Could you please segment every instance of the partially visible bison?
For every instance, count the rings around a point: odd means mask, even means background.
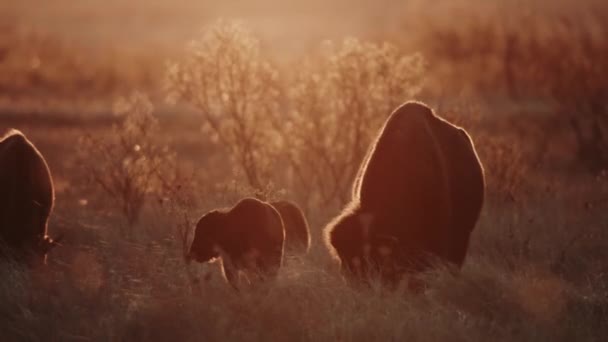
[[[241,276],[246,276],[249,281],[256,279],[262,279],[275,276],[282,264],[283,248],[285,238],[282,220],[280,215],[270,204],[251,198],[241,199],[233,208],[222,210],[214,210],[205,214],[199,221],[196,226],[194,238],[187,256],[188,261],[193,260],[202,263],[211,261],[220,257],[225,276],[229,283],[236,288],[240,288]]]
[[[47,235],[47,222],[53,206],[54,196],[53,184],[50,171],[43,157],[33,144],[20,132],[16,130],[10,130],[0,141],[0,254],[5,258],[9,257],[28,264],[40,264],[46,262],[46,254],[58,243]]]
[[[280,201],[272,202],[271,204],[280,214],[282,218],[285,230],[285,249],[297,252],[307,252],[310,246],[310,235],[308,223],[301,209],[294,203],[289,201],[282,200]]]
[[[478,219],[484,199],[485,180],[483,170],[470,138],[464,130],[436,116],[430,108],[418,102],[406,102],[391,114],[369,152],[354,183],[352,202],[324,229],[329,247],[340,260],[344,273],[359,278],[375,273],[386,283],[395,284],[406,274],[413,274],[426,270],[437,262],[447,262],[461,268],[466,255],[470,235]]]

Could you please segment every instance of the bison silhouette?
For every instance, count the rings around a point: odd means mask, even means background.
[[[285,238],[283,224],[280,214],[269,204],[253,198],[246,198],[241,200],[231,209],[214,210],[207,213],[197,222],[194,238],[187,256],[187,261],[194,260],[201,263],[210,262],[217,258],[221,259],[224,274],[228,282],[236,288],[240,288],[244,277],[249,282],[276,276],[282,264],[283,248]]]
[[[33,144],[20,132],[16,130],[10,130],[0,141],[0,255],[5,258],[9,257],[31,265],[45,263],[47,253],[55,246],[61,238],[53,240],[47,234],[48,219],[53,207],[54,193],[52,178],[46,161]]]
[[[396,109],[387,120],[369,151],[354,182],[351,201],[342,212],[326,226],[325,231],[328,247],[341,262],[342,272],[356,279],[361,279],[376,273],[384,282],[395,284],[405,275],[425,271],[439,262],[461,267],[466,256],[470,235],[476,224],[483,204],[485,184],[483,170],[469,135],[462,129],[435,115],[429,107],[419,102],[407,102]]]
[[[294,203],[289,201],[282,200],[280,201],[272,202],[271,205],[278,211],[282,218],[285,230],[285,249],[293,251],[306,253],[310,246],[310,235],[308,223],[301,209]]]

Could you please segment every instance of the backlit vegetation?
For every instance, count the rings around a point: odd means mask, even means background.
[[[145,203],[146,197],[153,193],[161,193],[162,180],[158,175],[163,175],[168,166],[175,163],[174,157],[166,146],[160,145],[157,139],[160,132],[160,126],[153,114],[153,106],[143,94],[135,94],[129,99],[124,99],[116,104],[116,114],[120,116],[121,123],[113,126],[110,135],[96,136],[89,134],[83,136],[79,141],[79,161],[90,181],[99,187],[90,191],[104,191],[115,204],[124,217],[129,228],[133,228],[139,219],[142,208]]]
[[[280,91],[276,71],[261,53],[259,41],[241,25],[221,21],[207,29],[200,39],[193,41],[188,48],[185,61],[169,66],[169,96],[172,101],[180,100],[192,104],[202,116],[203,133],[209,135],[212,141],[220,143],[234,162],[242,168],[248,183],[256,192],[261,192],[268,181],[269,162],[268,158],[275,154],[280,142],[272,130],[272,123],[279,110],[279,99]]]
[[[326,42],[318,54],[302,62],[294,76],[293,82],[289,87],[290,112],[285,116],[286,120],[280,128],[280,132],[284,137],[288,164],[292,167],[295,181],[292,186],[301,190],[306,197],[301,199],[303,204],[324,207],[344,204],[349,199],[351,185],[369,145],[389,113],[406,99],[413,98],[418,94],[422,85],[424,71],[424,59],[419,55],[408,55],[389,43],[377,44],[350,38],[338,44]],[[316,194],[304,190],[312,188],[320,189]]]
[[[290,59],[273,52],[281,49],[248,25],[224,19],[208,25],[183,49],[171,51],[168,65],[151,49],[145,59],[93,52],[49,34],[40,35],[11,28],[1,32],[0,53],[0,132],[11,126],[23,130],[47,158],[55,180],[57,199],[49,230],[65,232],[64,246],[53,251],[46,269],[29,272],[9,263],[0,264],[0,333],[5,340],[222,340],[367,341],[371,340],[554,341],[602,341],[608,334],[608,233],[607,119],[608,5],[594,0],[577,2],[539,0],[527,2],[460,0],[435,2],[415,1],[393,6],[397,24],[384,31],[367,28],[369,34],[317,42],[312,49]],[[349,198],[352,181],[374,135],[396,104],[412,98],[424,100],[445,117],[469,130],[487,174],[487,199],[461,274],[441,269],[426,275],[430,288],[419,294],[387,291],[374,282],[368,289],[346,286],[321,240],[321,229]],[[235,294],[222,280],[217,264],[185,266],[183,256],[197,218],[211,208],[229,206],[244,195],[295,200],[306,212],[313,240],[309,256],[287,255],[277,282]],[[113,110],[102,106],[75,116],[81,103],[97,96],[118,104]],[[378,4],[364,1],[371,14]],[[47,98],[41,107],[26,105]],[[135,87],[142,91],[129,97]]]

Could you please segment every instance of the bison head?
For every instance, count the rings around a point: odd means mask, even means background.
[[[359,214],[352,214],[342,216],[334,225],[330,232],[329,241],[334,249],[341,263],[341,269],[344,275],[349,276],[362,277],[366,272],[365,252],[366,248],[366,229],[364,220]]]
[[[64,236],[61,233],[57,238],[53,239],[47,235],[43,236],[39,236],[33,241],[26,242],[26,245],[17,252],[13,252],[13,257],[20,261],[24,262],[31,267],[41,266],[46,264],[47,254],[55,247],[60,245],[60,243]]]
[[[340,260],[342,273],[348,278],[356,280],[362,280],[374,275],[380,276],[384,280],[392,281],[396,278],[395,255],[398,249],[397,239],[391,236],[381,234],[374,229],[373,224],[373,215],[364,213],[354,213],[340,218],[334,226],[330,233],[330,242]]]
[[[221,232],[223,223],[223,214],[217,211],[213,211],[204,215],[199,221],[196,226],[194,238],[186,258],[189,263],[192,260],[202,263],[207,262],[220,256],[216,248],[218,237],[218,233]]]

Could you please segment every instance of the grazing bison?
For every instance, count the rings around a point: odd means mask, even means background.
[[[187,261],[194,260],[202,263],[211,261],[216,258],[221,258],[224,274],[229,283],[238,289],[240,283],[240,272],[244,273],[251,281],[251,276],[258,278],[272,277],[276,275],[282,263],[283,247],[285,238],[282,220],[280,215],[270,204],[251,198],[241,199],[234,207],[226,210],[214,210],[204,215],[197,224],[194,238],[187,256]]]
[[[353,198],[341,214],[326,227],[325,231],[329,246],[340,260],[343,272],[358,277],[365,277],[370,271],[377,273],[383,281],[394,284],[405,274],[425,271],[437,261],[448,262],[460,268],[466,255],[470,235],[478,219],[483,204],[485,183],[483,170],[470,138],[465,131],[436,116],[430,108],[418,102],[409,102],[402,105],[391,114],[369,152],[354,183]]]
[[[45,263],[47,252],[58,243],[47,235],[47,222],[53,206],[54,196],[53,183],[49,169],[42,155],[22,133],[16,130],[12,130],[0,140],[0,243],[3,257],[10,257],[29,264]]]
[[[307,252],[310,246],[310,236],[308,223],[301,209],[293,202],[281,200],[283,201],[271,202],[272,206],[280,213],[285,229],[285,249],[292,250],[298,252]]]

